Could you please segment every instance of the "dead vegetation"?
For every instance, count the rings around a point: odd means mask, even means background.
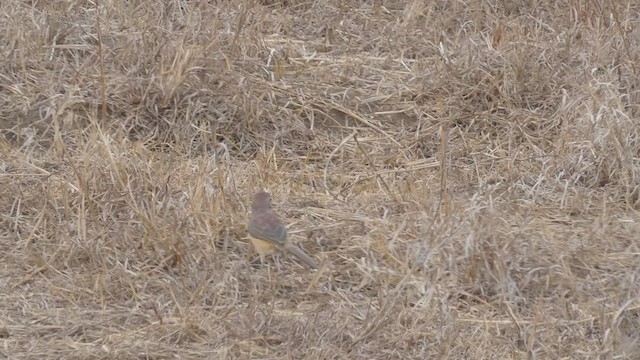
[[[1,180],[0,247],[0,357],[14,359],[220,359],[224,358],[291,359],[520,359],[637,359],[640,355],[640,221],[639,4],[609,0],[544,2],[519,0],[423,1],[338,0],[316,1],[8,1],[0,3],[0,126]],[[275,210],[287,221],[294,241],[314,255],[322,268],[314,274],[286,254],[263,268],[245,240],[250,194],[260,188],[273,192]]]

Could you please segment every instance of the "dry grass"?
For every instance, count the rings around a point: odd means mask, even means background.
[[[640,168],[639,73],[640,5],[633,1],[424,0],[99,1],[7,1],[0,2],[0,147],[1,158],[0,273],[0,357],[14,359],[249,359],[521,359],[640,359]],[[250,193],[263,188],[273,193],[276,210],[286,219],[295,241],[316,257],[323,267],[314,274],[286,254],[262,267],[245,240]]]

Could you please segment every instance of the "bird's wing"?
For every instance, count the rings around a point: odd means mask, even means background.
[[[277,217],[275,214],[270,213],[252,217],[249,223],[248,230],[249,234],[254,237],[263,240],[273,242],[280,245],[284,244],[287,238],[287,229]]]

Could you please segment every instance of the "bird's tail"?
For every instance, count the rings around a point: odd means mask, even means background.
[[[311,257],[307,255],[304,251],[289,242],[287,242],[284,248],[303,262],[308,266],[313,269],[317,269],[317,265],[316,264]]]

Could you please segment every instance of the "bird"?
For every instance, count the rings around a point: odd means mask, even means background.
[[[312,269],[317,269],[317,266],[313,259],[302,250],[290,242],[287,236],[287,230],[272,208],[272,198],[270,194],[266,192],[259,192],[253,195],[251,209],[251,213],[248,227],[248,231],[252,243],[259,255],[262,263],[264,263],[266,255],[272,254],[277,250],[285,250],[294,255]]]

